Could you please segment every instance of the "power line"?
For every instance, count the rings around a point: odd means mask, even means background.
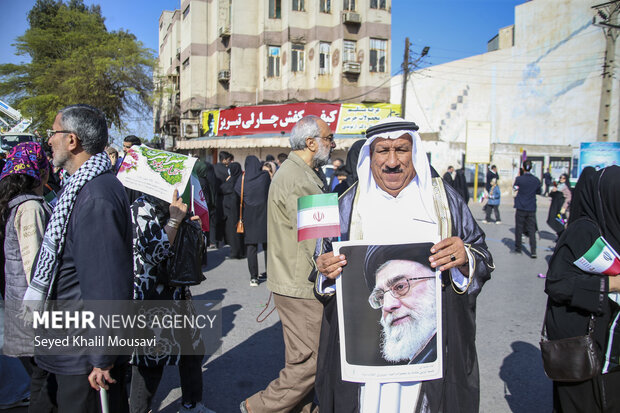
[[[460,54],[470,54],[470,51],[443,48],[431,45],[432,50],[439,50],[456,52]],[[587,30],[572,37],[574,39],[581,36],[597,35],[600,33],[596,30]],[[539,50],[547,50],[552,49],[548,46],[540,46],[533,48],[529,48],[525,51],[530,52],[535,52]],[[482,55],[493,52],[486,51],[488,52],[484,52],[459,59],[453,59],[456,60],[461,60],[470,57]],[[422,47],[422,44],[411,42],[412,46]],[[571,53],[572,56],[581,55],[578,53]],[[586,51],[585,52],[580,54],[589,54]],[[499,49],[502,50],[509,50],[507,49]],[[512,46],[514,48],[518,46]]]
[[[448,78],[435,75],[428,75],[417,72],[415,74],[426,78],[446,81],[455,83],[466,84],[475,84],[489,86],[495,85],[498,86],[519,86],[520,83],[526,82],[529,80],[541,80],[539,79],[522,79],[518,81],[512,82],[498,82],[489,80],[487,81],[481,81],[470,78],[457,79],[455,78]],[[557,82],[553,82],[545,81],[540,85],[541,87],[553,85],[569,84],[571,82],[564,80]],[[591,72],[589,75],[583,78],[578,78],[574,80],[586,81],[587,80],[600,75],[597,73]]]
[[[569,71],[563,74],[544,74],[540,76],[503,76],[492,73],[491,74],[479,73],[481,74],[473,73],[464,73],[457,71],[438,71],[427,69],[413,73],[415,75],[423,75],[427,74],[432,75],[460,75],[465,78],[487,78],[504,79],[518,81],[533,79],[562,79],[567,77],[583,75],[591,73],[595,71],[598,72],[600,67],[597,65],[592,67],[592,70]],[[525,69],[524,72],[528,72]]]

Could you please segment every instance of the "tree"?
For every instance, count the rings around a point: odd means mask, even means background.
[[[70,0],[67,5],[61,0],[38,0],[27,16],[30,26],[24,34],[16,39],[17,55],[30,56],[30,62],[18,65],[12,64],[0,64],[0,96],[9,101],[27,117],[31,117],[35,125],[41,128],[50,128],[59,109],[70,104],[85,103],[95,106],[104,112],[110,125],[123,126],[123,117],[132,111],[147,115],[151,109],[151,94],[153,89],[152,72],[155,62],[153,51],[147,48],[130,33],[123,30],[108,32],[99,6],[85,6],[82,0]]]

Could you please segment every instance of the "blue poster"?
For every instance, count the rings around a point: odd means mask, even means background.
[[[591,166],[598,170],[605,167],[613,165],[620,165],[620,142],[582,142],[580,147],[579,168],[579,175],[586,166]]]

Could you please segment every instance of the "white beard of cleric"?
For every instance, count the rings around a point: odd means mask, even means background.
[[[380,321],[382,327],[382,355],[385,360],[392,362],[410,361],[422,350],[436,332],[436,304],[435,279],[413,281],[408,293],[399,299],[393,298],[390,292],[386,292],[384,296],[383,315]],[[382,270],[389,270],[389,262],[388,266],[378,271],[378,280]]]

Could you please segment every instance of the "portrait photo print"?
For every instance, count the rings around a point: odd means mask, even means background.
[[[417,381],[441,378],[441,325],[440,272],[430,267],[429,259],[432,243],[394,244],[372,244],[354,241],[335,243],[338,253],[347,256],[347,264],[337,282],[339,329],[341,351],[342,375],[344,380],[359,382],[371,380],[392,381]]]

